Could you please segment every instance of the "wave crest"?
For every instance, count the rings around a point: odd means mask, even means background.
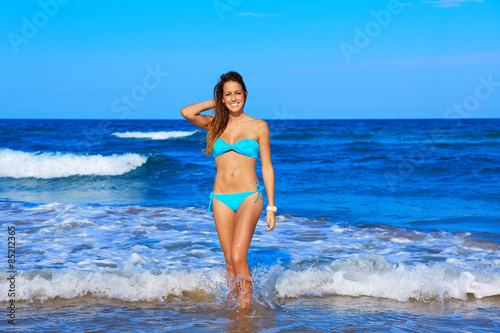
[[[443,301],[450,299],[468,300],[468,293],[478,298],[500,295],[500,278],[498,272],[489,272],[485,269],[479,270],[472,267],[460,267],[451,262],[442,262],[431,264],[408,265],[402,264],[390,264],[381,256],[373,255],[354,259],[347,259],[334,262],[330,265],[298,271],[287,270],[276,285],[276,289],[279,297],[321,296],[333,295],[352,296],[354,297],[367,296],[385,298],[403,302],[411,301],[426,302],[433,300]]]
[[[160,140],[164,140],[174,138],[180,138],[190,136],[196,133],[196,130],[191,132],[183,131],[172,131],[164,132],[166,131],[158,132],[129,132],[121,133],[117,132],[112,134],[113,135],[120,138],[132,138],[143,139]]]
[[[123,271],[118,274],[94,272],[85,272],[73,270],[65,270],[63,271],[53,271],[51,276],[44,277],[39,275],[29,277],[34,273],[28,272],[17,277],[18,288],[16,296],[18,300],[34,301],[38,300],[43,302],[57,297],[68,299],[86,296],[88,293],[97,298],[119,299],[125,301],[143,301],[162,300],[170,295],[181,296],[183,292],[197,290],[199,276],[193,273],[175,272],[168,274],[155,275],[148,272],[137,272],[133,274]],[[6,296],[0,297],[0,301],[7,301]]]
[[[329,265],[306,269],[302,271],[286,270],[279,266],[265,267],[254,272],[254,294],[256,302],[272,308],[280,302],[279,298],[341,295],[355,297],[364,296],[389,299],[401,302],[417,301],[427,303],[433,300],[442,301],[453,299],[467,301],[470,295],[481,298],[500,295],[500,279],[496,268],[476,268],[451,262],[438,262],[431,264],[408,265],[402,264],[390,264],[382,257],[374,255],[358,258],[351,258],[333,262]],[[31,271],[22,272],[16,279],[18,284],[17,299],[28,301],[45,301],[58,297],[69,299],[90,295],[101,298],[118,299],[129,302],[163,300],[172,295],[180,297],[189,297],[196,294],[195,301],[212,294],[218,300],[223,300],[228,292],[224,272],[220,267],[207,270],[183,271],[173,271],[157,274],[128,266],[123,269],[95,272],[75,271],[74,269]],[[0,272],[0,290],[7,290],[9,285],[7,272]],[[0,294],[0,301],[7,301],[7,291]]]
[[[7,149],[0,149],[0,177],[23,178],[33,177],[45,179],[75,176],[84,176],[95,175],[114,176],[124,174],[141,166],[147,161],[147,157],[136,154],[129,153],[120,155],[114,154],[110,156],[94,155],[79,155],[68,153],[53,152],[37,153],[18,151]]]

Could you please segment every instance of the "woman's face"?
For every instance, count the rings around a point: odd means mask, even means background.
[[[246,97],[246,93],[238,82],[233,81],[229,81],[223,84],[223,102],[230,112],[236,112],[242,110],[245,102]]]

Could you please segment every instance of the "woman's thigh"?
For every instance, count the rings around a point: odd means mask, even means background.
[[[234,228],[235,224],[234,225],[235,217],[236,213],[228,207],[225,204],[214,198],[212,202],[214,220],[219,240],[226,259],[230,258],[231,245],[233,241]]]
[[[257,192],[248,197],[242,202],[235,215],[234,232],[232,243],[232,249],[241,252],[240,255],[244,255],[245,259],[249,248],[255,229],[263,209],[263,199],[259,197],[259,193]],[[254,201],[258,198],[257,202]]]

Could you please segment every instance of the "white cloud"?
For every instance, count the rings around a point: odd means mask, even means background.
[[[436,0],[432,1],[423,1],[423,3],[426,3],[431,4],[437,7],[457,7],[466,2],[483,2],[483,0]]]

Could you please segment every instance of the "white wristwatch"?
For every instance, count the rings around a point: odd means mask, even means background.
[[[277,208],[276,206],[272,206],[268,205],[266,209],[268,211],[270,211],[277,212]]]

